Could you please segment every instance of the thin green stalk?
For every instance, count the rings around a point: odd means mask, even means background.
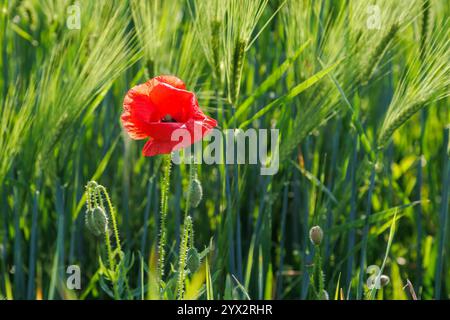
[[[141,255],[146,256],[146,245],[147,243],[150,212],[152,201],[152,196],[154,187],[155,189],[155,184],[154,177],[151,177],[148,182],[147,193],[146,197],[147,201],[146,206],[144,211],[144,215],[143,234],[142,234],[140,247]],[[143,289],[142,284],[144,275],[142,274],[142,270],[140,270],[140,279],[138,285],[141,289],[142,291]]]
[[[107,249],[107,252],[110,270],[115,270],[116,267],[115,262],[114,256],[111,243],[109,232],[109,229],[107,229],[104,235],[105,237],[105,241]]]
[[[101,193],[103,193],[103,195],[107,203],[108,207],[108,211],[109,211],[112,223],[114,236],[115,236],[117,250],[118,249],[120,253],[122,250],[119,234],[118,229],[115,212],[112,203],[108,194],[105,188],[101,185],[98,186],[99,190],[99,197],[101,197]]]
[[[309,238],[314,247],[313,269],[311,275],[311,287],[315,295],[317,300],[328,300],[328,294],[325,290],[324,281],[324,275],[322,269],[322,261],[321,244],[323,243],[323,239],[324,233],[320,226],[316,225],[311,228],[309,232]]]
[[[117,223],[114,209],[109,195],[105,187],[94,181],[90,181],[86,187],[86,199],[87,203],[86,222],[88,227],[97,235],[104,235],[108,261],[109,279],[112,283],[113,287],[113,294],[116,299],[120,299],[119,281],[118,276],[121,272],[120,267],[124,267],[121,262],[117,263],[117,257],[121,261],[123,257],[122,249],[118,231]],[[116,244],[116,248],[114,251],[111,240],[111,231],[114,235]],[[128,290],[128,282],[125,278],[124,285]],[[98,220],[103,214],[104,217],[100,224]],[[109,220],[111,220],[112,226],[112,231],[110,227]],[[110,219],[108,219],[107,214],[109,212]]]
[[[55,291],[59,285],[58,281],[62,279],[62,268],[64,264],[64,235],[65,215],[64,206],[63,187],[58,180],[56,186],[56,210],[58,214],[57,225],[56,251],[54,255],[52,268],[51,273],[50,287],[48,295],[48,300],[53,300],[55,297]]]
[[[95,183],[93,192],[91,196],[94,201],[94,205],[90,204],[88,205],[93,208],[92,209],[96,207],[100,207],[105,211],[103,212],[107,212],[107,210],[103,203],[102,192],[105,192],[106,195],[105,198],[109,199],[109,197],[104,189],[99,189],[100,185],[99,185]],[[109,265],[110,270],[115,270],[116,266],[110,238],[110,232],[108,225],[106,225],[106,228],[104,234],[106,247],[107,249],[107,254]],[[113,214],[110,210],[111,216],[112,218]],[[120,246],[120,243],[118,243],[118,246]],[[108,207],[110,204],[109,202]],[[113,283],[115,282],[114,280]]]
[[[185,274],[186,268],[187,254],[189,247],[189,241],[191,237],[190,232],[192,228],[192,222],[191,218],[188,214],[184,219],[183,228],[183,232],[182,237],[180,242],[179,263],[178,269],[177,290],[177,298],[182,301],[184,297],[184,287],[186,276],[186,272]]]
[[[192,233],[191,230],[193,230],[192,221],[191,217],[189,215],[189,210],[191,206],[192,190],[193,181],[196,176],[196,166],[195,161],[192,155],[191,160],[189,178],[188,189],[184,214],[183,231],[181,235],[180,243],[179,260],[178,272],[177,289],[177,295],[179,300],[182,300],[184,296],[185,270],[186,266],[187,253],[189,245],[189,240],[193,241]],[[193,245],[193,243],[190,244]]]
[[[422,285],[423,269],[422,244],[423,234],[423,228],[422,224],[423,214],[422,203],[419,201],[416,211],[417,246],[416,251],[417,260],[416,263],[417,267],[416,280],[414,283],[416,292],[420,293],[420,289]],[[419,147],[420,150],[419,155],[419,160],[417,166],[417,200],[421,201],[422,197],[424,163],[425,159],[424,152],[424,144],[425,132],[427,113],[427,109],[421,109],[421,119],[420,123],[421,125]],[[426,48],[427,38],[430,19],[430,0],[423,0],[422,15],[421,44],[421,64],[425,63],[425,59],[424,55]]]
[[[306,271],[303,276],[301,287],[301,299],[306,299],[308,292],[309,282],[310,276],[308,271],[306,267],[308,259],[307,247],[308,241],[308,234],[309,218],[311,210],[310,211],[309,194],[309,188],[304,188],[304,192],[302,194],[300,190],[300,202],[302,206],[301,211],[302,214],[301,219],[301,223],[303,226],[303,240],[301,246],[302,258],[302,262],[301,268]],[[304,153],[303,151],[305,166],[305,170],[310,170],[311,166],[309,156],[310,142],[311,138],[307,137],[305,140]]]
[[[314,248],[314,264],[313,279],[312,284],[316,286],[317,289],[316,294],[317,299],[322,299],[323,293],[325,289],[324,284],[324,277],[322,269],[322,262],[321,249],[319,245],[315,245]]]
[[[416,280],[414,283],[415,287],[415,291],[420,294],[420,289],[422,285],[423,267],[422,245],[423,233],[423,213],[422,202],[423,174],[425,158],[423,153],[424,137],[425,133],[426,115],[426,111],[424,108],[421,112],[421,125],[420,148],[420,152],[419,159],[417,165],[417,183],[416,188],[418,205],[415,211],[416,215],[417,244],[416,251],[416,266],[417,264]]]
[[[369,188],[367,198],[367,205],[366,210],[365,225],[363,231],[363,236],[362,241],[360,261],[359,270],[359,278],[357,294],[357,299],[360,300],[363,294],[363,277],[365,273],[364,268],[366,263],[367,253],[367,246],[369,234],[369,219],[371,215],[372,203],[372,197],[375,185],[376,165],[376,161],[372,163],[372,168],[371,172]],[[376,159],[378,158],[378,154],[375,155]]]
[[[354,139],[355,145],[354,149],[352,153],[351,160],[349,167],[349,182],[351,185],[350,208],[349,218],[348,222],[351,223],[356,219],[357,201],[357,191],[356,174],[356,170],[358,163],[358,152],[359,148],[358,137],[355,135]],[[354,258],[353,249],[355,246],[355,239],[356,233],[354,227],[348,232],[347,248],[347,252],[349,252],[349,256],[347,264],[346,277],[346,287],[351,288],[352,277]]]
[[[233,204],[231,186],[231,180],[230,165],[225,164],[225,181],[226,203],[226,216],[225,221],[227,232],[228,242],[228,251],[229,249],[228,256],[229,270],[233,275],[236,269],[235,266],[235,256],[234,233],[234,227],[233,229],[234,221],[234,217],[232,205]]]
[[[38,210],[39,192],[37,189],[34,194],[33,201],[32,219],[30,241],[29,267],[29,271],[27,295],[27,299],[31,300],[35,298],[35,275],[37,255],[38,228]]]
[[[116,265],[115,267],[114,257],[112,249],[111,241],[110,238],[108,230],[104,235],[107,249],[107,253],[108,257],[109,265],[110,270],[115,270]]]
[[[288,206],[288,199],[289,183],[285,182],[283,189],[283,198],[281,214],[280,235],[279,255],[278,268],[277,279],[276,298],[281,298],[282,294],[283,284],[283,279],[282,272],[284,265],[285,248],[285,244],[286,234],[285,236],[286,228],[286,218]]]
[[[20,226],[21,207],[19,207],[21,202],[19,199],[19,192],[17,187],[13,187],[13,193],[15,202],[14,211],[14,250],[13,259],[15,268],[14,287],[14,299],[22,299],[25,297],[24,292],[24,282],[23,265],[22,242],[22,232]]]
[[[445,256],[448,233],[448,220],[450,184],[450,125],[445,129],[444,138],[444,145],[443,177],[442,190],[440,215],[439,219],[440,231],[438,237],[438,246],[435,281],[435,287],[434,291],[436,300],[441,299],[441,290],[442,284],[445,280],[445,275],[443,271],[444,269]]]
[[[159,271],[160,283],[160,290],[162,295],[164,273],[165,253],[165,249],[167,233],[166,221],[167,217],[169,192],[170,184],[171,160],[171,154],[169,155],[165,155],[163,161],[163,176],[161,188],[161,207],[160,228],[159,251],[158,267]]]

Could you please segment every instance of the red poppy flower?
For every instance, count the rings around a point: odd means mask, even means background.
[[[212,129],[217,126],[217,122],[203,113],[200,109],[195,94],[187,90],[183,81],[174,76],[163,75],[154,78],[129,90],[125,97],[123,104],[124,110],[121,116],[121,122],[131,138],[137,140],[149,138],[143,149],[143,156],[153,156],[159,154],[167,154],[171,152],[188,146],[200,140]]]

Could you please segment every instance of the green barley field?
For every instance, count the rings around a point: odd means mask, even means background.
[[[449,101],[450,69],[450,3],[445,0],[91,0],[0,0],[0,299],[117,299],[198,299],[411,300],[450,299],[450,114]],[[168,140],[176,127],[192,132],[191,125],[200,123],[200,137],[178,150]],[[206,154],[214,155],[214,164],[204,159]],[[264,157],[251,158],[265,149]]]

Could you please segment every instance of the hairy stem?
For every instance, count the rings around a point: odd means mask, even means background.
[[[160,288],[162,294],[162,289],[164,273],[165,251],[166,239],[167,235],[166,224],[166,219],[168,208],[168,203],[170,182],[171,162],[171,155],[164,156],[163,171],[163,176],[161,190],[161,207],[160,228],[159,251],[159,257],[158,264],[160,280]]]

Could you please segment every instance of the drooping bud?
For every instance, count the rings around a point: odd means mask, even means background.
[[[100,207],[95,207],[94,209],[86,211],[85,217],[85,221],[86,225],[90,232],[97,236],[100,236],[108,232],[108,218],[104,210]]]
[[[193,178],[191,182],[190,199],[190,204],[192,208],[195,208],[199,205],[201,201],[203,196],[203,192],[201,183],[196,177],[194,180]]]
[[[311,228],[309,233],[310,239],[313,244],[317,246],[320,245],[323,239],[323,232],[320,226],[315,226]]]
[[[384,287],[388,285],[390,281],[390,280],[389,276],[385,275],[381,275],[380,278],[380,283],[381,287]]]

